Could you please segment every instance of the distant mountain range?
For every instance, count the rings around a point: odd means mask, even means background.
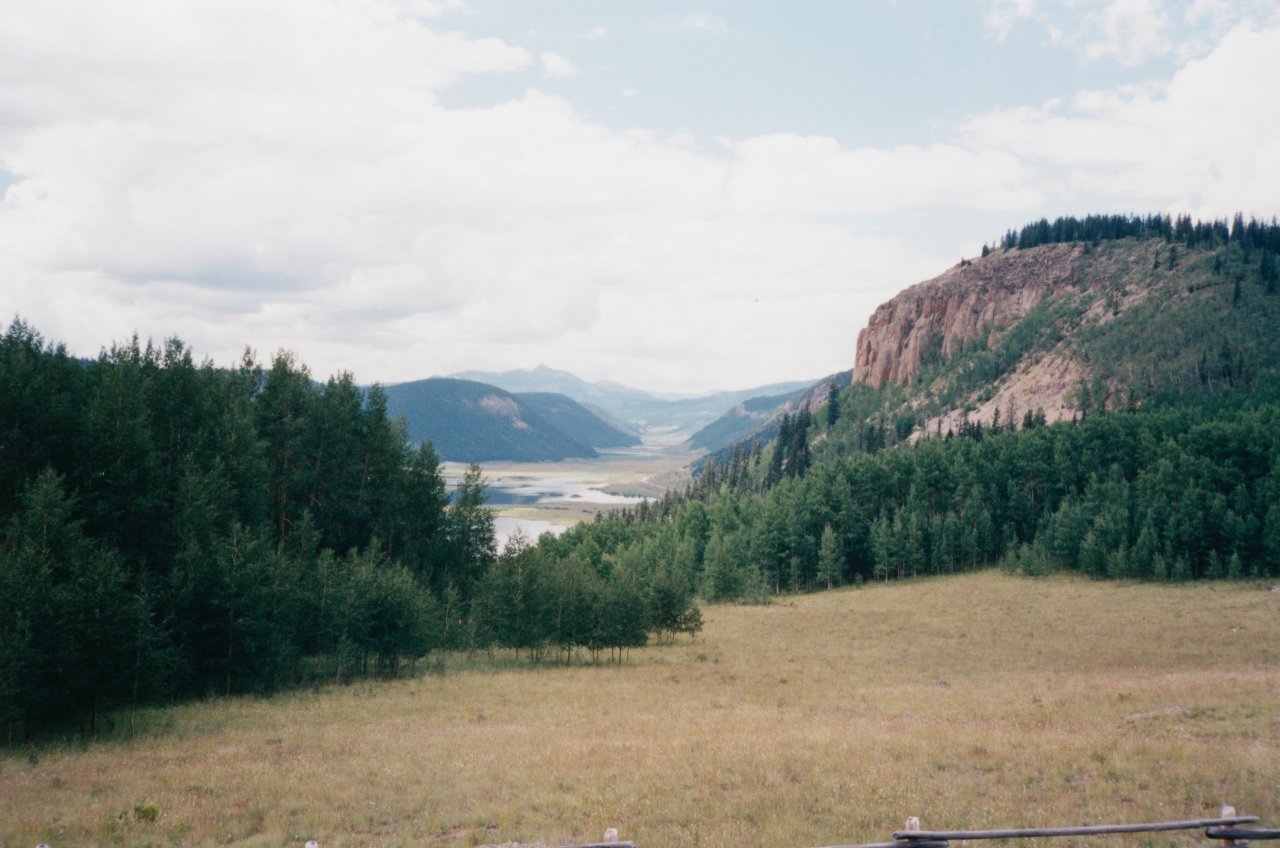
[[[582,404],[563,394],[551,392],[525,392],[514,395],[517,399],[558,429],[570,435],[576,440],[595,448],[629,447],[639,445],[641,440],[635,433],[620,426],[615,426]]]
[[[473,371],[384,387],[390,416],[404,416],[412,441],[430,440],[442,458],[460,462],[507,461],[539,462],[598,457],[597,449],[622,448],[639,445],[641,432],[675,444],[694,436],[693,447],[714,450],[760,426],[814,390],[815,382],[782,383],[691,398],[666,398],[610,381],[588,382],[570,373],[542,367],[494,373]]]
[[[734,406],[710,424],[696,432],[689,440],[690,446],[713,453],[731,446],[736,442],[759,440],[764,443],[777,435],[779,420],[783,415],[807,407],[812,411],[827,401],[832,387],[838,392],[851,384],[851,371],[842,371],[795,391],[749,398]]]
[[[411,441],[430,440],[442,458],[462,462],[479,462],[499,460],[535,462],[597,457],[596,447],[615,447],[639,444],[636,435],[615,428],[567,396],[543,393],[515,394],[494,386],[472,381],[439,377],[386,387],[388,414],[404,417]]]
[[[500,387],[510,392],[554,392],[573,398],[613,424],[636,431],[662,432],[677,440],[689,437],[737,405],[754,398],[765,396],[786,395],[812,387],[818,381],[812,380],[772,384],[742,390],[717,392],[693,398],[664,397],[609,381],[588,382],[568,372],[540,365],[535,368],[497,372],[470,371],[452,375],[456,379],[472,380]]]

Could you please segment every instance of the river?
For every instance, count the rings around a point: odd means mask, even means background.
[[[640,503],[644,497],[604,491],[617,481],[605,465],[594,469],[583,464],[525,465],[495,464],[483,466],[483,478],[486,485],[486,503],[495,510],[495,535],[499,550],[503,550],[511,536],[519,530],[532,542],[547,531],[558,535],[569,527],[599,511]],[[467,466],[457,463],[445,463],[444,476],[451,492],[462,478]]]

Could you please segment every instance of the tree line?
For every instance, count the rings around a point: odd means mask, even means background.
[[[1044,218],[1025,225],[1020,230],[1008,230],[996,245],[1001,249],[1027,249],[1041,245],[1082,242],[1093,243],[1131,238],[1143,239],[1158,238],[1190,248],[1214,248],[1229,244],[1238,244],[1273,255],[1280,254],[1280,225],[1274,218],[1268,222],[1251,217],[1247,222],[1242,214],[1238,213],[1230,219],[1194,220],[1190,215],[1090,215],[1080,219],[1073,216],[1060,217],[1051,222]],[[984,245],[982,256],[987,256],[994,248]]]
[[[248,351],[232,369],[196,362],[182,341],[116,344],[89,362],[74,357],[16,319],[0,339],[0,564],[0,720],[10,736],[72,721],[91,733],[105,710],[192,696],[257,692],[366,674],[393,675],[436,649],[518,649],[603,652],[644,643],[650,631],[671,632],[670,587],[653,573],[615,564],[616,556],[563,563],[524,544],[498,553],[480,469],[471,466],[451,495],[431,443],[410,444],[401,421],[390,420],[381,388],[361,389],[348,372],[318,383],[289,353],[278,353],[265,368]],[[511,620],[530,621],[533,583],[559,599],[554,626],[516,633]],[[697,615],[691,589],[678,595],[685,625]],[[528,587],[511,576],[528,573]]]
[[[997,564],[1032,575],[1062,568],[1098,577],[1169,581],[1280,576],[1280,406],[1219,398],[1091,415],[1080,421],[1046,425],[1042,414],[1028,411],[1019,422],[966,422],[959,432],[889,449],[855,450],[814,463],[802,474],[773,479],[771,451],[753,452],[745,471],[721,472],[715,488],[696,482],[683,493],[641,513],[635,508],[610,519],[591,538],[596,545],[635,548],[660,538],[707,600],[759,600],[774,592],[804,591],[842,584],[950,573]],[[811,419],[821,428],[826,416]]]
[[[1274,317],[1280,226],[1241,217],[1210,222],[1154,215],[1072,218],[1035,222],[1006,237],[1003,248],[1014,249],[1058,241],[1163,239],[1168,242],[1102,285],[1096,299],[1111,308],[1113,320],[1080,326],[1080,316],[1095,301],[1076,293],[1042,302],[990,345],[984,336],[945,360],[938,349],[912,386],[854,384],[813,414],[784,416],[768,431],[708,456],[684,492],[628,510],[613,520],[641,537],[666,524],[699,530],[678,540],[699,555],[681,560],[706,598],[748,598],[851,582],[943,573],[997,563],[1029,574],[1068,568],[1099,577],[1175,580],[1280,575],[1280,523]],[[1083,420],[1047,426],[1042,411],[1000,408],[990,421],[965,420],[947,431],[923,432],[924,420],[982,391],[1033,351],[1052,349],[1066,339],[1094,373],[1076,388],[1073,402]],[[1121,313],[1115,301],[1127,285],[1150,287],[1152,295]]]

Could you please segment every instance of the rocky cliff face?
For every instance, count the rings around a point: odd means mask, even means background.
[[[1280,381],[1280,341],[1274,331],[1280,300],[1264,277],[1259,260],[1234,242],[1192,246],[1161,238],[1124,238],[1085,244],[1060,244],[1002,251],[954,267],[934,279],[908,288],[876,310],[859,336],[851,379],[871,387],[900,386],[903,390],[883,393],[883,414],[893,416],[899,429],[914,417],[917,435],[945,433],[967,423],[1020,422],[1028,413],[1051,422],[1124,405],[1129,408],[1169,394],[1205,394]]]
[[[882,383],[907,384],[921,370],[931,350],[948,358],[967,344],[987,335],[989,344],[995,344],[1001,333],[1044,299],[1088,285],[1081,269],[1082,245],[1061,244],[1026,251],[1000,252],[953,267],[938,277],[906,289],[874,312],[866,328],[859,333],[852,380],[879,387]]]

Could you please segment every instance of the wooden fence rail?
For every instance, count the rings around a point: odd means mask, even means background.
[[[1260,841],[1275,840],[1280,839],[1280,829],[1250,829],[1228,828],[1206,828],[1206,837],[1223,840],[1246,840],[1251,839]]]
[[[1143,823],[1045,828],[1020,828],[985,830],[935,831],[898,831],[893,833],[893,838],[913,844],[918,840],[937,840],[952,841],[1075,836],[1154,832],[1208,828],[1220,826],[1258,822],[1257,816],[1234,816],[1236,817]]]
[[[906,830],[893,832],[893,842],[832,846],[826,848],[950,848],[951,841],[988,840],[1143,833],[1198,829],[1204,829],[1206,837],[1219,840],[1224,848],[1248,848],[1247,841],[1280,840],[1280,830],[1270,829],[1240,828],[1236,826],[1257,823],[1258,816],[1237,816],[1233,807],[1223,806],[1220,818],[1124,824],[1073,826],[1067,827],[932,831],[921,830],[918,817],[908,818]],[[636,848],[635,842],[617,840],[617,831],[611,828],[602,842],[566,845],[559,848]],[[321,848],[316,840],[308,840],[305,848]],[[36,848],[50,848],[42,843]]]
[[[908,818],[906,829],[892,833],[893,842],[832,846],[826,848],[949,848],[951,841],[990,840],[1144,833],[1182,830],[1203,829],[1207,838],[1219,840],[1224,848],[1246,848],[1248,840],[1261,841],[1280,839],[1280,830],[1243,828],[1237,826],[1257,823],[1258,816],[1238,816],[1233,807],[1224,806],[1218,818],[1122,824],[1051,827],[932,831],[920,829],[919,818]]]

